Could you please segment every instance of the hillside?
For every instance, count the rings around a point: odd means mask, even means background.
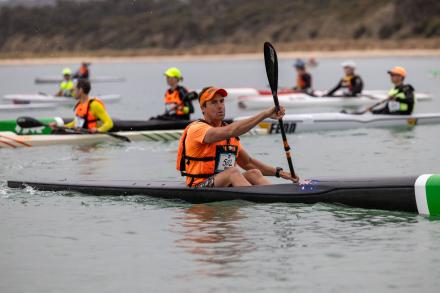
[[[86,2],[58,1],[56,5],[29,7],[20,6],[2,7],[0,11],[0,56],[23,56],[29,53],[48,56],[65,52],[89,53],[98,52],[134,54],[234,53],[241,52],[254,52],[260,49],[261,43],[266,40],[270,40],[289,50],[308,49],[312,48],[326,50],[344,49],[393,48],[440,48],[440,0],[361,0],[355,1],[317,0],[273,0],[269,1],[249,0],[137,0],[130,1],[108,0]]]

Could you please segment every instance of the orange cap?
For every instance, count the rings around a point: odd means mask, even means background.
[[[406,77],[406,72],[405,68],[398,66],[396,66],[391,69],[392,70],[386,71],[390,74],[393,74],[403,76],[401,77]]]
[[[216,94],[220,94],[222,97],[226,97],[228,94],[226,90],[222,88],[210,87],[209,88],[205,90],[201,96],[199,97],[199,101],[200,105],[203,105],[208,101],[212,99],[213,99]]]

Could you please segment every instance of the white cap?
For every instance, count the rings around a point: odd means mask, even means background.
[[[356,68],[356,63],[352,60],[347,60],[341,63],[342,68],[343,67],[347,67]]]

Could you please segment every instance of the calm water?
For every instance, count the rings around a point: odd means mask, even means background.
[[[38,192],[33,190],[11,190],[5,187],[5,179],[132,179],[147,180],[162,179],[181,180],[174,168],[177,142],[165,143],[140,142],[129,144],[119,143],[88,146],[58,146],[0,151],[0,292],[254,292],[415,292],[437,292],[440,285],[440,222],[409,214],[348,208],[331,205],[255,204],[237,201],[204,205],[198,205],[139,197],[94,197],[71,193]],[[415,175],[423,173],[439,173],[439,126],[433,125],[411,129],[365,129],[296,135],[287,137],[294,150],[294,164],[301,177],[326,176],[366,176]],[[109,111],[115,118],[140,119],[161,113],[165,85],[162,73],[167,67],[177,66],[183,71],[187,88],[200,88],[207,85],[265,88],[267,84],[262,60],[235,61],[96,63],[91,66],[94,74],[124,76],[128,80],[124,83],[92,85],[94,93],[121,93],[124,99],[118,104],[108,104]],[[390,85],[385,70],[396,64],[406,66],[410,73],[408,80],[418,91],[440,93],[439,79],[429,78],[429,71],[438,69],[440,58],[425,58],[368,58],[356,60],[368,89],[388,89]],[[55,92],[53,85],[36,85],[32,82],[36,76],[56,73],[68,64],[53,65],[0,66],[0,96],[9,93]],[[251,154],[274,165],[286,166],[279,136],[242,138],[242,142]],[[325,89],[333,86],[341,74],[340,59],[322,59],[314,71],[315,88]],[[69,117],[72,109],[65,107],[49,112],[14,113],[0,114],[3,119],[25,114],[38,117],[53,116]],[[290,61],[281,59],[280,64],[280,85],[287,85],[295,79]],[[440,112],[440,101],[436,98],[431,103],[418,103],[417,112]],[[246,115],[231,100],[228,104],[227,116]]]

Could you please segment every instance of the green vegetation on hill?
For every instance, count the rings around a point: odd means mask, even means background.
[[[261,42],[268,40],[301,48],[301,44],[317,44],[318,48],[326,48],[326,44],[340,44],[340,49],[346,48],[347,44],[363,44],[395,41],[396,44],[402,44],[406,41],[415,40],[415,47],[423,48],[425,40],[437,47],[440,36],[440,0],[365,0],[349,1],[327,0],[191,0],[102,0],[79,2],[63,0],[52,6],[24,7],[2,7],[0,11],[0,54],[18,54],[27,52],[48,54],[52,52],[74,51],[83,52],[110,50],[152,50],[157,53],[189,50],[202,53],[211,47],[217,47],[224,51],[235,47],[249,52],[254,47],[260,48]]]

